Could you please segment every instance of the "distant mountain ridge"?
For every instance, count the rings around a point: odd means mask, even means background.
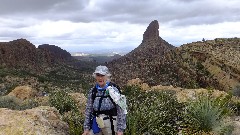
[[[81,56],[73,56],[73,58],[74,58],[81,61],[95,62],[99,64],[104,64],[111,61],[115,59],[121,58],[122,56],[118,54],[116,54],[112,56],[106,55],[95,55]]]
[[[61,89],[65,88],[72,91],[83,91],[83,88],[88,89],[92,82],[92,73],[96,66],[94,62],[85,62],[74,59],[67,51],[60,48],[54,45],[40,45],[38,48],[27,40],[25,39],[18,39],[8,42],[0,42],[0,96],[8,94],[14,88],[17,86],[23,86],[27,85],[37,90],[39,95],[42,95],[43,92],[50,92],[56,88]]]
[[[0,65],[3,66],[14,68],[20,68],[34,70],[39,70],[52,65],[53,64],[57,62],[61,63],[66,61],[72,59],[71,54],[66,51],[56,46],[52,45],[41,45],[37,48],[31,43],[25,39],[19,39],[8,42],[0,42]]]
[[[196,88],[200,87],[207,88],[216,88],[222,90],[229,90],[240,84],[240,39],[236,38],[218,39],[206,41],[202,41],[191,43],[177,47],[172,46],[160,37],[159,38],[158,23],[156,20],[151,22],[143,35],[143,40],[141,44],[131,52],[120,58],[112,61],[107,64],[112,72],[113,76],[112,80],[122,85],[123,85],[129,80],[139,78],[150,85],[170,85],[191,88]]]
[[[70,53],[65,50],[64,50],[59,47],[54,45],[44,44],[43,45],[39,45],[38,48],[41,49],[45,49],[51,52],[51,53],[55,58],[59,60],[64,60],[62,61],[67,60],[73,59],[72,58],[72,57]]]

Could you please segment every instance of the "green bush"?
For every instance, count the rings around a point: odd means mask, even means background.
[[[235,114],[235,115],[239,116],[240,114],[240,98],[238,97],[233,97],[231,101],[231,104],[230,104],[233,109],[233,111]]]
[[[23,101],[21,106],[21,110],[24,110],[34,108],[40,105],[39,104],[35,99],[28,99]]]
[[[230,115],[232,111],[229,107],[231,97],[228,97],[230,96],[214,98],[210,96],[212,95],[201,95],[194,101],[190,101],[188,105],[187,104],[186,109],[184,117],[184,124],[183,124],[185,128],[182,130],[187,134],[195,134],[208,133],[213,132],[219,134],[230,134],[233,128],[229,123],[225,123],[225,118]]]
[[[0,97],[0,108],[8,108],[14,110],[21,110],[30,109],[38,106],[38,104],[35,100],[31,99],[30,99],[23,101],[22,100],[17,98],[13,96],[4,96]]]
[[[13,96],[4,96],[0,97],[0,108],[8,108],[14,110],[20,110],[21,106],[20,108],[20,105],[22,101],[19,99]]]
[[[52,106],[58,109],[60,113],[63,117],[63,121],[67,122],[69,126],[69,131],[70,135],[78,135],[82,133],[83,133],[83,126],[84,118],[83,114],[81,114],[77,106],[75,101],[72,98],[66,91],[62,91],[58,90],[50,94],[49,101],[51,106]]]
[[[129,114],[128,112],[127,119],[127,128],[125,132],[126,135],[139,135],[144,133],[148,133],[152,135],[171,134],[177,134],[180,124],[180,119],[183,107],[183,104],[179,103],[178,103],[173,91],[155,91],[143,92],[137,87],[126,87],[124,90],[123,95],[124,93],[127,97],[128,107]]]
[[[50,105],[58,109],[60,114],[63,114],[65,112],[72,111],[76,111],[78,109],[76,104],[75,103],[75,102],[66,91],[62,90],[58,90],[53,92],[52,92],[49,97],[49,99]]]
[[[237,116],[240,116],[240,101],[236,101],[235,103],[234,101],[234,106],[235,110],[234,110]]]
[[[9,94],[12,90],[18,86],[18,84],[14,83],[7,85],[5,89],[4,94],[5,95]]]
[[[70,111],[66,113],[63,116],[63,120],[68,123],[69,127],[69,131],[70,135],[78,135],[82,134],[84,130],[83,127],[84,119],[84,115],[82,114],[78,111]]]
[[[232,94],[235,96],[240,97],[240,85],[237,85],[234,89],[233,87]]]

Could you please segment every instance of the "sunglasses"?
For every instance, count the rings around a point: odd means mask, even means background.
[[[98,74],[97,72],[96,76],[101,77],[105,76],[106,75]]]

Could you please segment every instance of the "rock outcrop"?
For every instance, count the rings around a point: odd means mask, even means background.
[[[37,61],[36,56],[35,56],[37,52],[35,46],[28,41],[24,39],[19,39],[17,40],[16,40],[8,42],[4,42],[0,43],[0,61],[1,65],[14,66],[16,66],[16,63],[21,66],[27,66],[26,62],[27,64],[28,62],[28,66],[37,66],[35,65]]]
[[[39,45],[38,48],[38,49],[42,50],[49,51],[54,58],[54,60],[55,62],[60,61],[64,61],[71,60],[72,58],[71,54],[65,50],[64,50],[59,47],[54,45],[44,44],[43,45]]]
[[[37,91],[32,89],[31,87],[27,86],[19,86],[17,87],[11,91],[11,92],[7,95],[16,97],[22,100],[33,98],[36,96],[37,96]]]
[[[60,115],[56,109],[51,107],[45,106],[35,108],[31,109],[22,111],[17,111],[4,108],[0,108],[0,135],[19,135],[23,134],[50,135],[67,135],[68,133],[68,124],[60,120]]]

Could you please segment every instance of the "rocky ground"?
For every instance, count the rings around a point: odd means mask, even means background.
[[[60,115],[56,109],[52,107],[46,106],[41,106],[39,107],[22,111],[16,111],[4,108],[0,108],[0,135],[51,135],[64,135],[68,134],[68,124],[60,120]]]

